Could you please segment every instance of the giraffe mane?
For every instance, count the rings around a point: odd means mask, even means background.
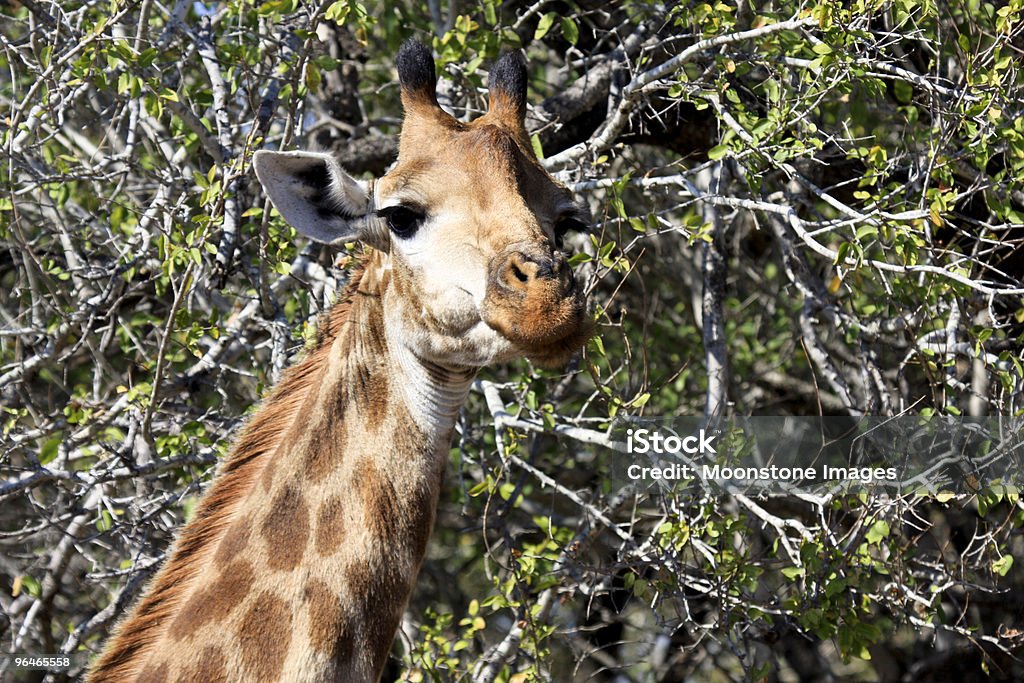
[[[92,668],[88,681],[126,680],[137,675],[148,649],[156,644],[179,605],[181,596],[196,577],[202,564],[196,558],[215,551],[233,519],[233,514],[250,492],[270,457],[276,451],[305,401],[310,390],[316,386],[327,364],[328,355],[350,312],[353,294],[357,290],[365,270],[365,260],[354,269],[341,299],[319,318],[315,340],[302,359],[289,368],[242,430],[207,491],[201,498],[191,521],[184,526],[171,548],[167,558],[144,591],[143,597],[116,628],[110,645]]]

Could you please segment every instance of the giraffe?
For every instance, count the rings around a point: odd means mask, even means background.
[[[429,540],[457,413],[480,367],[524,356],[549,367],[564,364],[591,334],[585,294],[576,282],[559,244],[565,230],[581,228],[586,213],[536,160],[525,128],[526,64],[520,53],[505,54],[490,70],[487,113],[470,123],[460,122],[438,107],[434,58],[423,44],[404,43],[396,58],[404,114],[397,164],[376,181],[356,181],[329,154],[260,151],[253,157],[257,176],[279,213],[304,236],[329,245],[360,240],[368,248],[343,297],[322,319],[316,342],[284,376],[242,432],[143,595],[119,625],[86,677],[87,682],[338,681],[348,683],[379,680]]]

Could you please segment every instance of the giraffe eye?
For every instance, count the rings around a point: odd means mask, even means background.
[[[417,232],[425,217],[424,212],[419,209],[401,205],[397,205],[378,210],[377,215],[383,217],[387,223],[389,230],[397,237],[401,239],[409,239]]]

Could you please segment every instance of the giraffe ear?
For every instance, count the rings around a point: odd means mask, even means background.
[[[402,44],[396,57],[396,66],[400,83],[403,108],[408,112],[421,107],[440,110],[436,95],[436,82],[435,63],[430,49],[421,43],[411,39]]]
[[[490,117],[500,121],[509,129],[515,130],[523,128],[526,112],[527,88],[527,76],[526,61],[521,51],[505,53],[493,66],[488,77],[489,93],[489,106],[488,113]]]
[[[303,151],[277,152],[262,150],[254,154],[254,167],[261,184],[277,210],[299,232],[315,241],[329,244],[370,238],[372,233],[371,200],[365,183],[358,181],[345,172],[330,154]]]

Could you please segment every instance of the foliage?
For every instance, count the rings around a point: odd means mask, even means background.
[[[595,229],[574,239],[574,262],[590,288],[600,334],[564,373],[517,365],[487,370],[462,414],[435,534],[388,673],[409,680],[850,680],[1020,679],[1020,628],[1024,509],[1015,489],[988,485],[971,494],[752,498],[699,489],[657,494],[612,484],[622,456],[609,448],[614,420],[673,415],[1023,414],[1024,114],[1020,65],[1024,3],[886,1],[749,3],[436,2],[112,2],[34,1],[0,6],[0,89],[6,125],[0,131],[0,506],[1,644],[10,652],[73,653],[79,671],[152,571],[245,416],[312,335],[317,315],[334,302],[359,251],[303,244],[270,207],[251,174],[251,154],[259,148],[332,148],[352,173],[381,174],[393,157],[400,118],[392,55],[408,36],[433,44],[441,76],[440,100],[456,115],[470,117],[484,109],[486,67],[504,49],[524,49],[530,60],[532,141],[549,169],[590,204]]]

